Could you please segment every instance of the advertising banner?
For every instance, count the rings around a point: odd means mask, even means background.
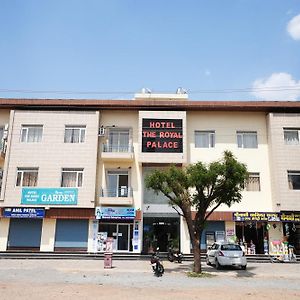
[[[121,207],[96,207],[95,213],[96,217],[96,219],[134,219],[135,217],[135,208]]]
[[[13,208],[4,208],[3,216],[7,218],[44,218],[45,216],[45,210],[42,208],[32,208],[20,207],[17,207]]]
[[[21,204],[34,205],[76,205],[78,197],[78,188],[22,188]]]
[[[142,152],[156,153],[183,153],[183,138],[182,119],[154,119],[142,118]]]
[[[270,221],[268,222],[275,221],[280,221],[280,215],[279,213],[267,212],[234,212],[233,215],[233,220],[236,221]]]

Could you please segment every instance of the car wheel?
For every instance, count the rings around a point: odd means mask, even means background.
[[[241,268],[242,270],[246,270],[247,266],[248,265],[242,265]]]
[[[210,261],[209,260],[208,255],[206,258],[206,263],[207,265],[211,265]]]
[[[215,261],[215,266],[217,270],[220,270],[221,268],[220,262],[219,264],[217,257]]]

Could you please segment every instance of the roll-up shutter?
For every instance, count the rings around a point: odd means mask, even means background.
[[[41,241],[42,225],[43,219],[11,219],[10,224],[8,242],[8,248],[39,248]]]
[[[55,248],[81,248],[86,249],[88,242],[88,220],[72,220],[58,219],[56,223],[55,246]]]

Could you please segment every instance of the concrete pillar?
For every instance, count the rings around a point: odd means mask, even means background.
[[[97,251],[97,244],[98,230],[98,226],[99,222],[98,220],[90,219],[89,222],[88,242],[88,247],[87,251],[90,253],[96,253]]]
[[[53,252],[54,250],[55,237],[56,225],[56,219],[49,219],[45,218],[44,220],[43,218],[43,224],[42,231],[41,242],[40,251],[49,252]]]
[[[7,249],[8,239],[9,229],[10,219],[8,218],[0,218],[0,251],[6,251]]]
[[[189,234],[187,224],[182,216],[180,216],[180,241],[181,249],[179,250],[185,254],[190,254],[191,252],[191,243]]]

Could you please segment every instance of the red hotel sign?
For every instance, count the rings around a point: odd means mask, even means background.
[[[182,123],[182,119],[142,119],[142,152],[150,152],[179,153],[183,153],[183,140]]]

